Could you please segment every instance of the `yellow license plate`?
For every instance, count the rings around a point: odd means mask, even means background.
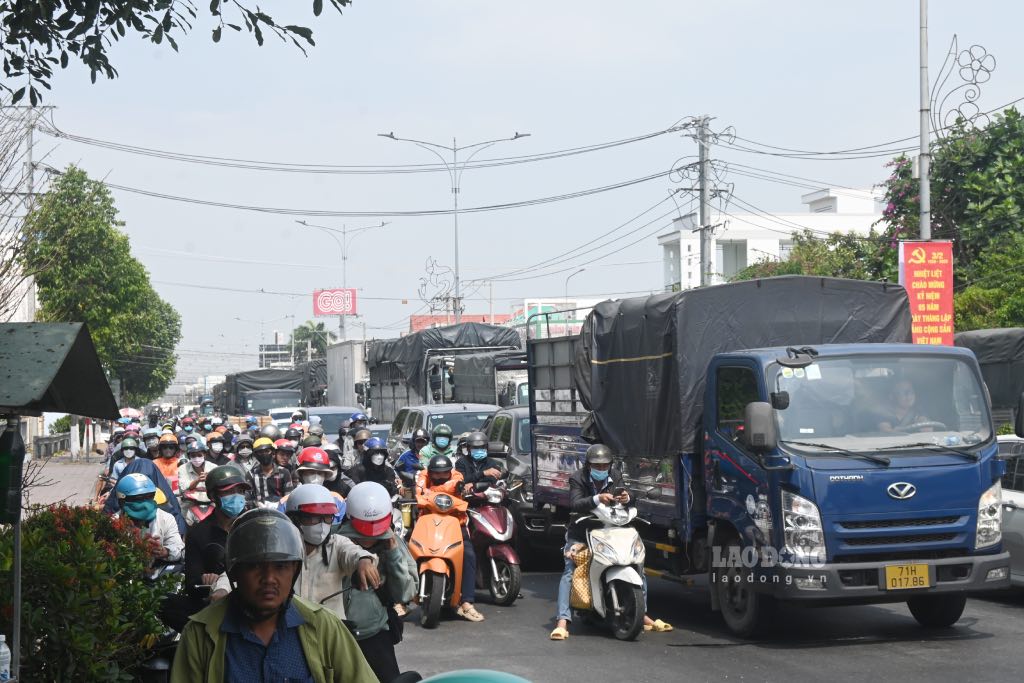
[[[929,564],[903,564],[899,565],[885,565],[885,584],[886,590],[901,590],[926,588],[930,587]]]

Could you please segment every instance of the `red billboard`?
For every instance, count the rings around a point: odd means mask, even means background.
[[[340,289],[333,289],[315,290],[313,294],[313,312],[315,317],[319,317],[357,314],[357,300],[356,289],[352,288]]]
[[[952,245],[950,241],[900,241],[899,246],[899,282],[908,292],[912,315],[912,332],[914,344],[953,345],[954,328],[953,273]]]

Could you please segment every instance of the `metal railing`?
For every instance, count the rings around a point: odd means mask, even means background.
[[[46,436],[36,436],[33,440],[33,458],[38,459],[45,459],[62,452],[70,450],[70,432]]]

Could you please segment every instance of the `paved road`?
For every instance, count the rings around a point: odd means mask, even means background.
[[[101,469],[101,465],[94,456],[92,463],[71,462],[68,458],[52,458],[46,461],[32,461],[26,468],[26,479],[30,476],[31,468],[40,467],[36,485],[29,488],[28,499],[31,504],[50,504],[63,501],[73,505],[81,505],[87,502],[95,486],[96,479]]]
[[[535,683],[736,680],[766,681],[865,680],[905,681],[944,680],[1002,681],[1019,679],[1024,657],[1020,648],[1024,638],[1024,595],[1006,595],[994,600],[972,599],[957,627],[937,632],[922,631],[903,604],[893,605],[813,609],[786,606],[779,614],[777,631],[769,638],[751,643],[731,638],[710,608],[703,592],[656,580],[649,582],[652,613],[673,623],[677,630],[667,634],[643,634],[637,642],[619,642],[601,630],[575,626],[568,642],[549,642],[558,576],[548,573],[525,575],[522,599],[508,609],[481,604],[479,608],[488,618],[480,625],[457,620],[442,621],[437,631],[424,631],[411,619],[398,651],[401,665],[428,675],[457,667],[484,665],[519,675]]]

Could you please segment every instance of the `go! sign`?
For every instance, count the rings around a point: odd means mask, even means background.
[[[313,310],[314,316],[318,317],[344,315],[357,315],[357,300],[356,289],[352,288],[315,290],[313,294]]]

